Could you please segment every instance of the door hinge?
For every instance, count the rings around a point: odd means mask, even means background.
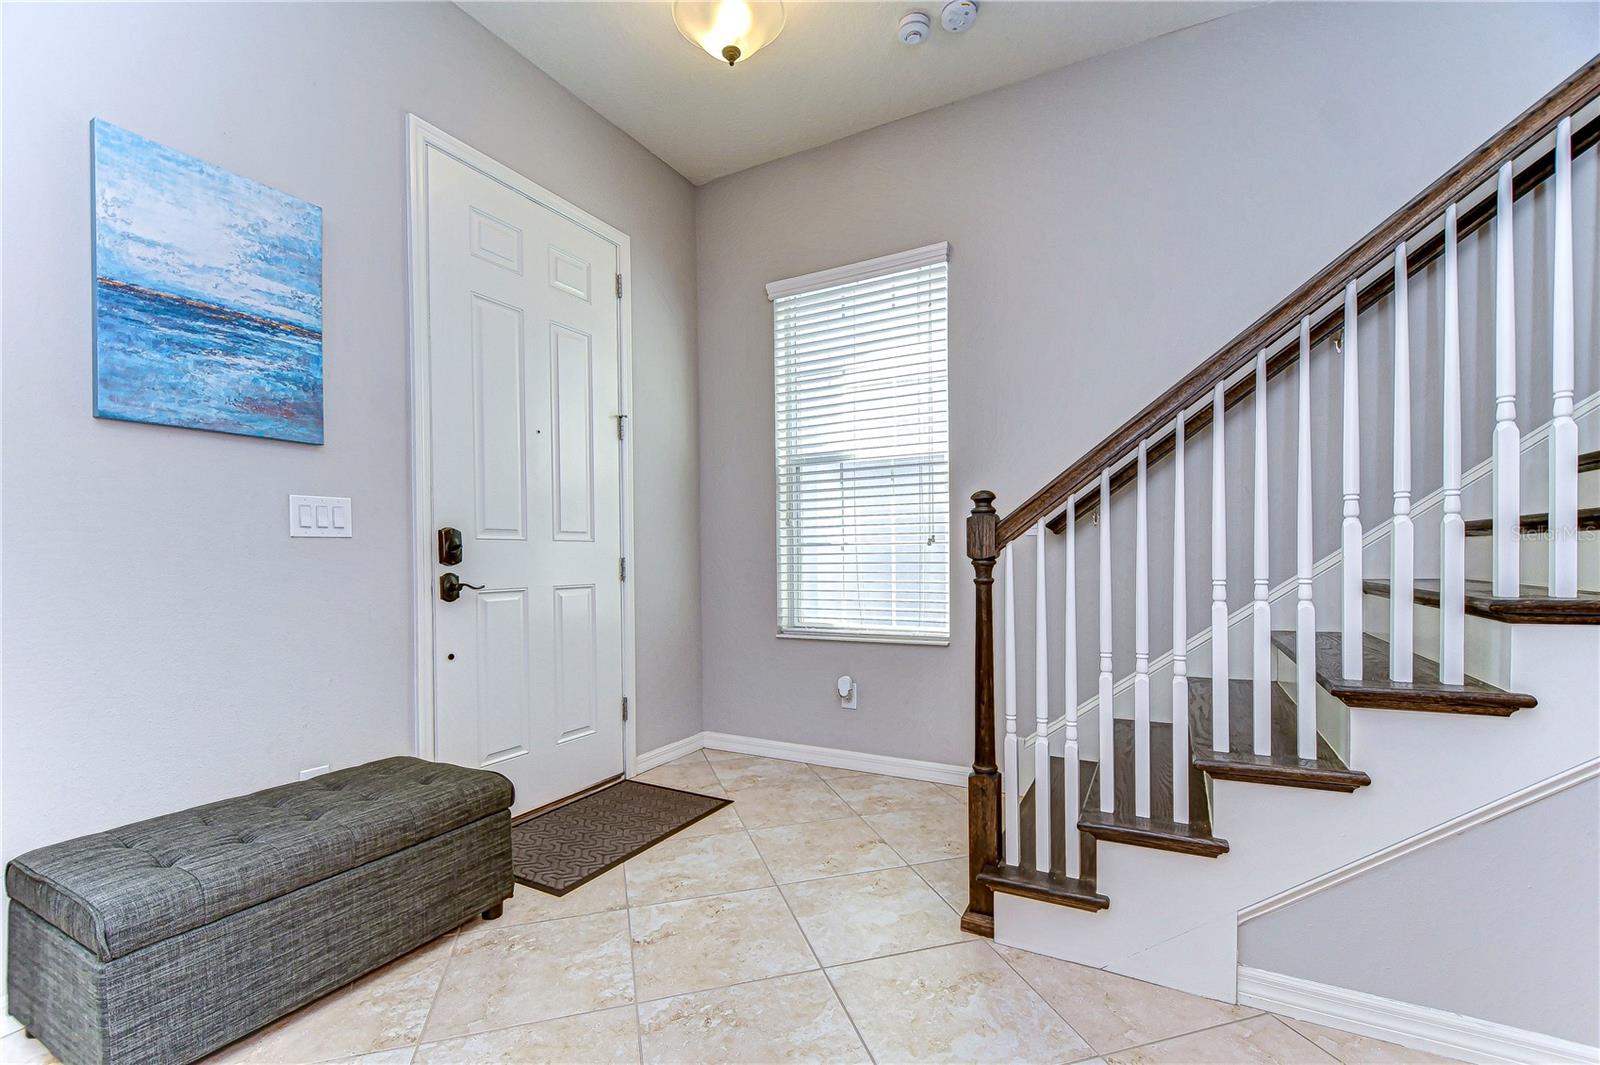
[[[616,414],[617,422],[617,437],[619,441],[624,440],[625,432],[625,423],[628,415],[624,414]]]
[[[623,277],[619,272],[615,276],[615,288],[616,298],[621,299],[623,296]]]
[[[619,579],[622,581],[626,581],[627,577],[627,571],[626,558],[624,557],[619,559]]]
[[[624,695],[621,701],[622,719],[625,723],[629,717],[629,701],[628,697]]]

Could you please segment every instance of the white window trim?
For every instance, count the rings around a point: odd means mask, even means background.
[[[949,242],[942,241],[912,249],[768,283],[765,288],[769,302],[815,290],[869,279],[876,276],[949,261]],[[940,637],[906,635],[831,633],[783,630],[779,616],[774,633],[777,639],[904,646],[947,647],[951,645],[951,634]],[[947,626],[953,634],[954,589],[952,584],[953,572],[946,578]],[[948,428],[946,442],[946,467],[947,477],[951,461]],[[781,614],[782,585],[780,576],[777,589]],[[781,552],[781,529],[774,544]],[[947,375],[946,398],[948,409],[948,379]]]
[[[771,301],[813,290],[866,279],[874,276],[949,260],[949,242],[939,242],[918,248],[883,256],[857,263],[810,273],[770,283],[766,287],[767,298]]]

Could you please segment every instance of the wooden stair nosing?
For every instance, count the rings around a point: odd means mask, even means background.
[[[1047,875],[1028,868],[998,864],[989,864],[979,873],[978,880],[995,891],[1089,911],[1099,911],[1109,908],[1110,898],[1097,892],[1092,883],[1053,874]]]
[[[1172,752],[1171,725],[1162,721],[1150,723],[1151,796],[1151,816],[1142,818],[1135,815],[1134,722],[1117,720],[1114,733],[1115,781],[1112,813],[1098,809],[1098,788],[1087,792],[1078,823],[1079,829],[1099,840],[1216,858],[1230,849],[1226,840],[1212,836],[1208,797],[1201,772],[1189,766],[1190,821],[1181,823],[1172,819],[1172,791],[1169,773]]]
[[[1296,753],[1297,705],[1279,685],[1272,685],[1272,755],[1257,755],[1253,750],[1253,687],[1251,681],[1235,680],[1229,684],[1229,750],[1221,753],[1212,749],[1212,684],[1209,678],[1189,678],[1191,763],[1216,779],[1349,793],[1372,782],[1365,772],[1349,768],[1319,733],[1317,760],[1301,760]]]
[[[1580,590],[1574,598],[1557,598],[1549,596],[1547,590],[1532,586],[1523,586],[1518,598],[1495,597],[1490,581],[1468,579],[1465,583],[1465,612],[1472,615],[1506,623],[1574,624],[1600,624],[1600,593]],[[1420,579],[1414,582],[1413,601],[1437,609],[1440,604],[1440,588],[1438,580]],[[1387,598],[1391,596],[1390,582],[1385,579],[1368,579],[1363,582],[1364,593]]]
[[[1518,530],[1523,534],[1548,532],[1549,526],[1549,513],[1534,513],[1521,516]],[[1600,530],[1600,507],[1580,508],[1577,513],[1577,529],[1582,530]],[[1470,536],[1490,536],[1493,531],[1493,518],[1480,518],[1465,522],[1465,535]]]
[[[1097,809],[1084,811],[1079,821],[1079,828],[1099,840],[1207,857],[1217,857],[1230,850],[1227,841],[1211,835],[1208,829],[1191,823],[1187,824],[1121,813],[1106,814]]]
[[[1398,682],[1388,679],[1390,648],[1386,640],[1371,634],[1363,634],[1363,679],[1354,681],[1343,677],[1342,634],[1335,632],[1317,633],[1315,669],[1318,685],[1350,707],[1413,710],[1506,717],[1518,710],[1535,707],[1538,701],[1530,695],[1505,691],[1468,675],[1462,685],[1446,684],[1439,680],[1437,663],[1422,656],[1414,656],[1412,682]],[[1271,635],[1274,646],[1293,661],[1296,654],[1295,633],[1280,631]]]
[[[1600,470],[1600,449],[1579,455],[1578,468],[1579,473]]]

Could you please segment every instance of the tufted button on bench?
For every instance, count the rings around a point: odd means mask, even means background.
[[[500,775],[400,756],[38,849],[15,858],[6,868],[9,915],[9,1011],[67,1064],[194,1061],[436,937],[480,913],[493,917],[512,892],[509,810],[513,787]]]

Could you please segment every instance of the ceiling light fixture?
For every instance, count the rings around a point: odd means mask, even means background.
[[[731,66],[747,60],[779,35],[785,23],[783,4],[777,0],[674,0],[673,19],[681,34],[694,45]]]

